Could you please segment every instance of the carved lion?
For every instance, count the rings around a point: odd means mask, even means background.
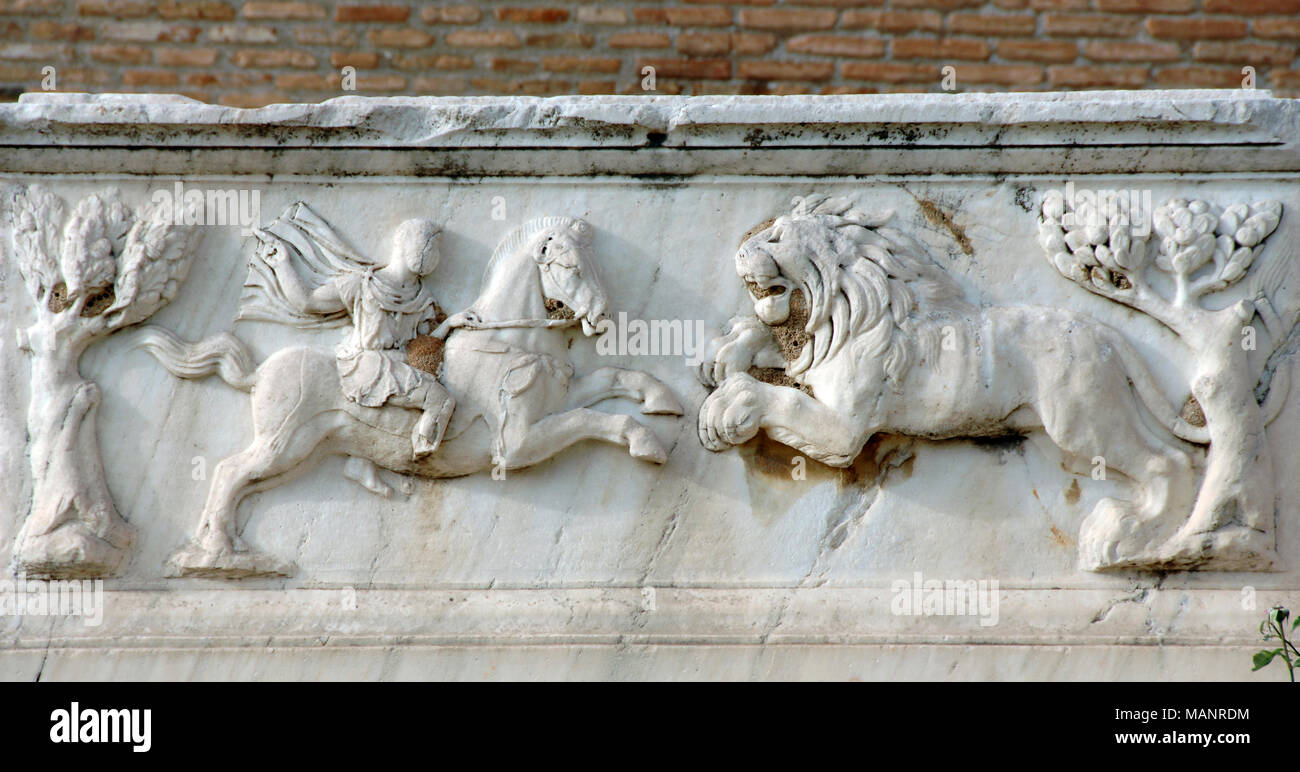
[[[1082,472],[1103,464],[1133,482],[1133,500],[1102,499],[1080,528],[1081,562],[1090,569],[1146,564],[1188,515],[1197,489],[1191,443],[1205,443],[1205,428],[1188,425],[1157,387],[1143,360],[1119,332],[1087,316],[1056,308],[1029,306],[979,308],[965,300],[959,286],[906,235],[882,226],[889,219],[862,212],[845,199],[797,199],[794,210],[750,232],[735,255],[736,271],[753,293],[755,317],[734,319],[727,333],[714,341],[700,369],[701,381],[716,388],[699,409],[699,437],[714,452],[748,441],[760,431],[826,464],[847,467],[875,433],[889,433],[929,439],[997,437],[1042,431],[1064,454],[1067,464]],[[755,378],[750,368],[781,368],[780,377]]]

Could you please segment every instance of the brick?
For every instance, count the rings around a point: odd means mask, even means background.
[[[187,48],[165,48],[157,49],[155,53],[156,64],[161,66],[180,67],[207,67],[215,64],[219,56],[219,50],[211,48]]]
[[[958,13],[947,16],[947,28],[950,32],[979,35],[1032,35],[1036,26],[1036,16],[1023,14],[992,14]]]
[[[594,44],[594,37],[588,33],[566,32],[562,33],[530,33],[525,36],[524,42],[526,46],[553,48],[591,48]]]
[[[608,38],[607,45],[612,48],[665,48],[671,46],[672,40],[669,35],[662,33],[649,33],[630,32],[613,34]]]
[[[128,70],[122,73],[122,84],[130,86],[173,87],[178,85],[179,80],[176,73],[168,70]]]
[[[335,11],[335,20],[342,22],[382,22],[399,23],[408,21],[410,11],[409,7],[402,5],[339,5]]]
[[[265,19],[276,20],[309,20],[322,19],[326,17],[326,10],[321,4],[304,2],[270,2],[259,0],[254,0],[243,5],[240,12],[244,18],[261,20]]]
[[[732,70],[731,61],[723,59],[686,59],[644,58],[638,60],[636,68],[638,74],[646,66],[655,67],[656,77],[699,79],[730,79]]]
[[[1255,37],[1272,38],[1286,38],[1300,40],[1300,19],[1284,18],[1255,19],[1252,24],[1252,30]]]
[[[776,4],[777,0],[731,0],[731,5],[764,6],[770,6]],[[689,4],[716,4],[717,0],[684,0]]]
[[[638,7],[633,10],[633,16],[635,23],[644,25],[653,24],[662,24],[667,23],[667,13],[666,9],[659,7]]]
[[[336,74],[324,75],[313,73],[288,73],[275,75],[274,84],[276,88],[288,91],[335,91],[341,88],[341,76]]]
[[[67,23],[48,21],[31,22],[28,34],[31,39],[40,40],[52,40],[73,42],[93,40],[95,36],[94,29],[74,23]]]
[[[836,11],[816,9],[788,9],[760,8],[739,10],[738,19],[740,26],[757,29],[791,30],[800,29],[829,29],[836,25],[837,15]]]
[[[1275,70],[1270,72],[1270,77],[1272,84],[1276,87],[1280,87],[1296,89],[1300,87],[1300,70]]]
[[[576,19],[579,23],[618,25],[626,24],[628,20],[627,12],[623,9],[602,7],[584,6],[577,10]]]
[[[357,78],[356,85],[358,92],[393,92],[406,90],[407,80],[404,76],[386,74],[378,75],[361,75]]]
[[[382,47],[405,48],[421,48],[431,46],[435,41],[437,36],[415,28],[406,27],[404,28],[389,28],[373,29],[368,32],[367,39],[371,45]]]
[[[307,45],[325,45],[351,47],[357,45],[357,37],[353,32],[345,28],[329,27],[302,27],[294,30],[294,40],[300,44]]]
[[[862,58],[878,58],[884,54],[885,42],[884,38],[865,37],[844,35],[806,34],[786,40],[785,49],[790,52],[830,56],[840,56]]]
[[[1244,77],[1240,70],[1193,66],[1185,67],[1169,67],[1161,69],[1155,73],[1154,82],[1162,86],[1189,87],[1240,88]]]
[[[1095,37],[1131,37],[1137,34],[1141,20],[1135,17],[1092,15],[1055,14],[1050,13],[1042,15],[1043,29],[1049,35]]]
[[[505,80],[493,78],[472,78],[469,83],[477,89],[491,93],[517,94],[535,96],[541,96],[566,92],[570,86],[569,82],[562,81],[531,79],[527,80]]]
[[[988,44],[981,40],[971,39],[906,38],[895,38],[892,43],[892,56],[897,59],[965,59],[980,60],[989,58],[990,50]]]
[[[1203,10],[1207,13],[1227,13],[1240,15],[1251,14],[1269,14],[1300,13],[1300,0],[1205,0]]]
[[[955,75],[958,88],[967,83],[982,84],[993,84],[1007,86],[1031,86],[1042,82],[1043,78],[1042,68],[1036,65],[1016,64],[988,64],[963,63],[955,65]]]
[[[1148,43],[1125,41],[1090,41],[1084,45],[1084,56],[1098,62],[1123,61],[1149,62],[1158,61],[1170,61],[1179,59],[1181,55],[1179,45],[1172,43]]]
[[[1059,87],[1091,88],[1096,87],[1121,88],[1137,88],[1147,84],[1149,67],[1130,65],[1109,67],[1105,66],[1061,66],[1048,67],[1048,79],[1052,86]]]
[[[821,6],[845,8],[870,7],[879,7],[885,5],[885,0],[787,0],[787,4],[793,5],[810,6]]]
[[[349,66],[361,69],[374,69],[380,65],[381,57],[377,52],[331,52],[330,57],[330,65],[336,68]]]
[[[209,72],[202,73],[191,73],[185,76],[186,85],[201,87],[216,85],[237,88],[260,87],[270,84],[272,80],[272,74],[263,72],[233,72],[217,74]]]
[[[1154,17],[1147,19],[1145,26],[1148,33],[1156,38],[1190,39],[1229,39],[1246,37],[1247,25],[1245,21],[1229,19],[1185,18]]]
[[[307,52],[289,49],[245,49],[233,52],[230,57],[230,61],[236,66],[246,68],[261,68],[290,67],[303,69],[317,66],[317,59]]]
[[[981,6],[985,4],[985,0],[891,0],[891,6],[897,8],[931,8],[943,10],[953,10]]]
[[[542,58],[542,65],[545,70],[551,72],[570,73],[592,73],[617,74],[621,66],[621,59],[612,57],[592,57],[556,56]]]
[[[1208,42],[1197,42],[1192,50],[1195,60],[1235,64],[1253,64],[1288,65],[1296,56],[1296,48],[1292,46],[1264,43]]]
[[[732,33],[732,49],[734,53],[744,55],[760,55],[775,49],[777,42],[776,36],[770,33]]]
[[[567,9],[551,7],[508,7],[495,9],[494,14],[498,21],[514,23],[560,23],[569,20],[569,13]]]
[[[465,30],[457,30],[446,35],[444,42],[448,45],[454,47],[483,47],[516,48],[521,46],[521,41],[515,33],[507,30]]]
[[[411,82],[411,88],[418,94],[438,95],[463,94],[468,90],[469,84],[467,79],[462,77],[452,77],[439,76],[435,77],[416,77]]]
[[[463,56],[443,54],[423,54],[421,55],[401,55],[392,57],[391,63],[394,68],[406,70],[458,70],[471,69],[475,66],[472,58]]]
[[[7,60],[50,62],[56,62],[71,61],[73,50],[72,46],[49,43],[19,43],[0,46],[0,59]],[[148,52],[141,52],[144,57],[143,61],[148,61],[149,56]]]
[[[186,19],[219,20],[223,21],[233,19],[235,15],[235,10],[230,4],[216,0],[164,0],[157,5],[157,15],[166,19],[182,18]]]
[[[1078,56],[1078,48],[1075,42],[1069,41],[1031,40],[1008,40],[997,43],[997,55],[1003,59],[1015,61],[1066,62],[1074,61]]]
[[[1090,7],[1089,0],[1030,0],[1029,7],[1038,10],[1082,10]]]
[[[938,66],[887,62],[842,62],[840,66],[841,76],[850,79],[896,83],[908,82],[912,83],[938,81],[941,76]]]
[[[138,17],[148,16],[153,13],[154,8],[153,3],[146,0],[80,0],[77,5],[78,14],[85,16],[112,16],[117,18]]]
[[[738,63],[738,76],[742,78],[762,80],[787,80],[814,81],[829,80],[834,74],[834,62],[809,61],[745,60]]]
[[[55,15],[63,12],[63,0],[0,0],[0,13],[8,15]]]
[[[482,12],[478,7],[467,5],[459,6],[427,7],[421,10],[421,19],[427,24],[476,24],[481,20]]]
[[[208,39],[215,42],[249,44],[272,43],[277,41],[277,34],[273,28],[261,26],[243,25],[221,25],[208,29]]]
[[[1196,9],[1196,0],[1097,0],[1097,10],[1112,12],[1147,13],[1186,13]]]
[[[493,57],[489,62],[489,69],[495,72],[521,74],[534,73],[538,68],[538,62],[530,60],[523,60],[501,57]]]
[[[0,22],[0,39],[11,40],[28,39],[21,25],[13,21]],[[53,22],[40,22],[37,24],[53,24],[60,26]]]
[[[915,30],[938,31],[942,25],[942,15],[932,11],[908,11],[892,12],[870,11],[845,11],[840,26],[844,29],[874,29],[884,32],[907,32]]]
[[[104,85],[110,82],[111,78],[110,73],[101,68],[59,68],[57,75],[58,83],[67,83],[85,85]]]
[[[617,81],[581,81],[578,85],[578,93],[582,95],[611,95],[617,92]]]
[[[99,35],[106,40],[137,42],[192,42],[197,39],[200,32],[198,27],[186,25],[173,25],[160,22],[111,22],[100,25]]]
[[[731,34],[724,32],[716,33],[681,33],[677,39],[677,47],[680,52],[689,56],[713,56],[730,53],[732,45]]]
[[[151,52],[136,46],[99,45],[88,48],[86,52],[93,61],[109,63],[137,64],[144,64],[151,61]]]
[[[730,9],[719,7],[700,8],[696,7],[664,8],[665,21],[671,25],[680,27],[701,26],[730,26],[732,22],[732,13]]]

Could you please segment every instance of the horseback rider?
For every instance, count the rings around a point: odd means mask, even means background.
[[[359,405],[376,408],[386,404],[423,411],[412,433],[413,460],[432,453],[439,447],[455,406],[455,400],[433,375],[410,366],[404,353],[406,345],[435,320],[437,309],[423,278],[431,274],[440,261],[439,242],[442,230],[430,220],[413,219],[403,222],[395,231],[391,256],[384,266],[363,265],[357,270],[343,270],[311,290],[289,261],[283,245],[269,239],[257,253],[272,270],[281,295],[298,312],[321,317],[346,314],[352,327],[336,347],[338,370],[345,395]]]

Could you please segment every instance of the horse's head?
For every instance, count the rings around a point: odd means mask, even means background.
[[[580,219],[555,217],[536,221],[528,225],[540,225],[528,240],[526,248],[538,267],[543,295],[548,300],[558,302],[569,308],[581,322],[584,334],[590,336],[596,333],[599,322],[605,317],[607,306],[607,295],[595,270],[590,238],[590,226]]]

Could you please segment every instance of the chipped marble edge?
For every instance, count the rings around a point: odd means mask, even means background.
[[[178,95],[27,93],[16,103],[0,105],[0,147],[65,145],[70,141],[93,145],[293,147],[644,147],[754,147],[754,127],[780,128],[780,136],[757,139],[774,145],[861,146],[1080,144],[1295,144],[1300,128],[1300,100],[1274,98],[1265,90],[1165,90],[801,96],[340,97],[317,104],[275,104],[253,110],[211,105]],[[910,126],[933,127],[926,134],[899,130]]]

